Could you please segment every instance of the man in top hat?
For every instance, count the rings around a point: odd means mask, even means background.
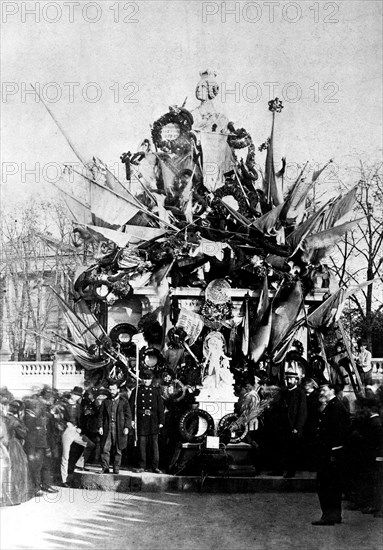
[[[102,473],[109,473],[110,454],[114,455],[113,464],[113,473],[118,474],[121,462],[122,452],[127,446],[129,430],[131,428],[132,418],[131,412],[128,400],[121,396],[117,382],[111,381],[109,384],[109,390],[110,396],[105,399],[102,403],[99,411],[98,420],[99,433],[101,437],[101,457]]]
[[[159,460],[158,437],[159,431],[163,426],[165,418],[163,401],[161,396],[160,389],[152,386],[153,372],[146,369],[141,375],[143,383],[133,390],[130,400],[130,404],[134,420],[132,424],[137,431],[139,450],[139,468],[135,471],[142,472],[149,466],[154,473],[162,473],[159,469]],[[146,455],[149,450],[149,456]]]
[[[320,526],[324,526],[333,525],[342,521],[342,512],[341,508],[342,494],[342,476],[343,448],[349,428],[349,414],[344,406],[336,396],[334,384],[327,383],[320,386],[320,398],[325,404],[324,409],[320,412],[319,423],[317,478],[317,487],[318,495],[322,512],[322,516],[319,520],[312,522],[313,525]]]
[[[283,430],[284,464],[286,472],[283,477],[290,478],[295,476],[299,449],[304,425],[307,417],[307,405],[305,392],[298,386],[299,376],[297,372],[293,371],[285,371],[286,389],[282,392],[281,404],[281,408],[283,423]]]
[[[76,463],[76,467],[84,469],[86,463],[96,445],[87,437],[81,434],[81,424],[80,420],[81,414],[79,403],[83,393],[83,388],[76,386],[71,390],[68,401],[63,410],[63,421],[67,424],[62,436],[62,446],[61,469],[62,486],[69,487],[68,480],[68,466],[71,447],[74,442],[84,447],[84,451]]]

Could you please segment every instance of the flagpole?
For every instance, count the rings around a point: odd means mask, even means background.
[[[140,349],[137,342],[136,347],[136,365],[135,369],[136,373],[136,383],[135,404],[135,420],[134,418],[135,426],[135,435],[134,446],[137,447],[138,441],[138,436],[137,415],[137,409],[139,382],[139,365],[140,353]]]
[[[85,162],[72,143],[64,130],[58,121],[53,114],[53,113],[48,106],[35,87],[31,84],[32,88],[42,102],[47,111],[59,129],[66,140],[68,144],[74,153],[81,163],[85,166]]]

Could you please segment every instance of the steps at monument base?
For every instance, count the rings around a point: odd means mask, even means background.
[[[72,478],[71,485],[76,488],[99,491],[112,491],[122,493],[153,492],[167,492],[171,491],[182,492],[241,493],[282,492],[314,492],[316,489],[315,474],[308,472],[298,472],[295,478],[286,479],[282,477],[261,475],[255,476],[239,469],[229,472],[224,476],[208,476],[204,478],[200,476],[178,476],[163,474],[155,474],[148,472],[138,473],[121,469],[119,474],[99,474],[96,470],[87,472],[75,471]]]

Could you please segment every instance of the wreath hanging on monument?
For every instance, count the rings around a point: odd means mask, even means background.
[[[157,148],[163,151],[174,153],[179,155],[183,155],[189,153],[191,149],[191,138],[190,134],[193,123],[193,118],[190,112],[182,108],[170,108],[170,111],[154,122],[152,130],[152,138]],[[166,137],[166,130],[168,130],[168,137]],[[175,137],[171,137],[172,133]]]
[[[250,135],[244,128],[240,128],[236,130],[231,122],[228,124],[228,128],[231,133],[228,137],[228,142],[229,146],[235,149],[241,149],[249,146],[253,143]]]

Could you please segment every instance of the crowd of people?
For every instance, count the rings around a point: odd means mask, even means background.
[[[108,387],[87,390],[77,387],[63,395],[47,387],[34,394],[17,401],[5,387],[0,390],[1,412],[1,502],[2,506],[19,504],[35,496],[57,492],[60,486],[69,487],[74,469],[87,470],[90,464],[99,465],[99,474],[119,473],[121,465],[137,472],[150,471],[155,473],[170,472],[173,454],[182,441],[178,422],[184,412],[196,407],[194,387],[179,401],[171,398],[169,387],[153,379],[153,372],[148,369],[140,373],[141,384],[130,389],[110,379]],[[332,525],[341,522],[341,499],[347,498],[351,508],[382,518],[383,466],[383,385],[368,386],[364,396],[357,396],[355,409],[351,415],[349,404],[342,391],[343,386],[330,381],[304,377],[290,369],[285,372],[282,387],[253,377],[236,386],[238,401],[235,407],[239,427],[242,418],[247,427],[245,442],[249,443],[254,473],[293,478],[299,470],[317,472],[318,492],[323,517],[313,525]]]

